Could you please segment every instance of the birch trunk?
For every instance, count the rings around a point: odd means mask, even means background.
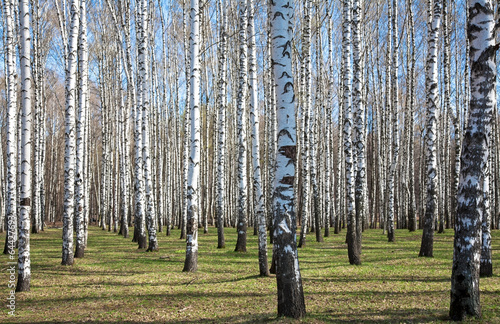
[[[428,50],[426,66],[426,85],[427,107],[426,132],[426,163],[427,175],[426,179],[427,193],[425,213],[424,228],[419,256],[429,257],[433,257],[434,222],[437,216],[437,156],[436,152],[437,124],[436,116],[438,103],[438,44],[437,44],[441,19],[441,0],[434,0],[433,13],[431,13],[431,9],[430,0],[428,3],[429,18],[428,29]]]
[[[153,171],[151,163],[151,152],[149,136],[150,120],[149,82],[148,67],[148,15],[148,0],[141,0],[139,9],[140,11],[140,21],[138,49],[138,71],[139,75],[138,79],[140,80],[139,96],[142,96],[141,105],[138,105],[138,109],[140,109],[142,114],[142,150],[144,174],[145,194],[145,201],[146,205],[145,214],[149,240],[147,251],[158,251],[158,245],[156,231],[156,216],[154,196],[154,189],[152,179]]]
[[[471,63],[469,112],[467,127],[464,134],[462,150],[460,180],[458,195],[457,217],[455,227],[454,252],[451,281],[451,287],[450,316],[452,320],[463,320],[469,316],[480,317],[481,313],[479,290],[479,282],[481,251],[482,222],[488,203],[484,198],[485,192],[489,185],[488,173],[489,145],[491,138],[492,122],[492,114],[496,105],[496,67],[495,56],[496,52],[495,35],[494,5],[492,1],[486,0],[471,0],[469,4],[468,31],[468,38],[470,42],[469,58]]]
[[[75,194],[76,234],[77,240],[76,245],[75,258],[80,258],[84,256],[85,240],[84,210],[86,209],[85,200],[84,180],[87,176],[84,167],[84,156],[88,153],[84,150],[87,144],[84,141],[85,126],[87,125],[85,118],[86,114],[88,71],[88,56],[87,39],[86,35],[87,31],[86,16],[86,0],[80,0],[80,20],[79,43],[78,49],[79,55],[79,76],[80,78],[79,83],[80,91],[78,99],[79,99],[78,115],[76,129],[76,135],[77,139],[76,146],[76,165]]]
[[[278,293],[278,316],[283,316],[297,318],[302,318],[306,312],[296,244],[296,220],[294,208],[294,193],[293,186],[295,174],[296,152],[296,144],[295,105],[294,84],[292,70],[292,29],[293,7],[289,0],[276,0],[271,3],[271,18],[272,57],[274,76],[276,81],[277,115],[277,122],[278,135],[277,140],[276,173],[274,197],[274,212],[276,223],[274,231],[276,255],[276,273]]]
[[[256,222],[258,227],[259,265],[260,276],[269,276],[268,262],[267,257],[267,243],[266,220],[264,206],[264,195],[262,187],[260,160],[259,122],[258,89],[257,78],[256,49],[255,38],[254,13],[255,9],[253,0],[248,0],[248,40],[249,83],[250,99],[249,105],[250,107],[250,122],[252,126],[252,149],[253,171],[253,179],[255,202],[255,217],[254,222]]]
[[[31,102],[31,49],[29,0],[24,0],[19,2],[20,38],[20,54],[21,88],[21,146],[20,150],[21,160],[20,197],[18,248],[18,279],[16,288],[16,292],[29,291],[30,289],[31,270],[30,247],[30,233],[32,181],[31,148],[32,143],[31,132],[32,121]]]
[[[7,169],[6,208],[7,232],[3,254],[9,254],[11,259],[14,260],[14,256],[17,239],[17,230],[18,224],[16,208],[17,194],[17,136],[17,105],[16,82],[17,76],[16,71],[14,29],[15,29],[13,12],[14,10],[14,5],[13,1],[7,0],[3,2],[4,4],[4,12],[6,28],[6,64],[7,86],[7,130],[6,143]]]
[[[226,171],[225,164],[226,142],[226,111],[227,99],[226,95],[227,79],[227,34],[226,30],[227,24],[225,0],[218,0],[220,17],[219,21],[220,25],[220,43],[218,59],[219,59],[218,82],[218,117],[217,128],[218,132],[217,147],[217,209],[218,248],[225,248],[224,227],[225,197]]]
[[[145,215],[146,204],[145,195],[144,159],[142,150],[143,128],[142,122],[143,116],[144,97],[143,93],[146,81],[144,77],[145,63],[144,43],[145,31],[142,30],[143,24],[143,20],[142,15],[144,14],[140,8],[142,2],[138,2],[138,16],[136,24],[137,43],[141,45],[138,55],[141,66],[138,67],[137,84],[137,91],[135,113],[135,129],[134,133],[135,163],[135,222],[134,237],[138,243],[138,248],[142,249],[146,248]]]
[[[352,35],[353,39],[352,45],[353,51],[353,78],[352,97],[354,114],[355,134],[354,144],[356,153],[356,161],[354,161],[357,165],[355,173],[355,216],[356,247],[359,251],[357,253],[360,258],[361,252],[362,228],[362,223],[365,216],[364,213],[366,204],[365,199],[366,166],[365,155],[366,148],[365,137],[365,110],[362,95],[362,80],[361,35],[361,21],[363,9],[363,0],[354,0],[353,7]]]
[[[73,246],[73,225],[75,206],[75,148],[75,116],[76,94],[77,47],[78,43],[79,19],[79,2],[76,0],[71,0],[71,25],[69,37],[68,56],[66,66],[66,100],[65,123],[65,156],[64,199],[63,230],[62,259],[62,265],[72,265],[74,261]]]
[[[247,37],[246,33],[248,21],[247,19],[248,9],[246,0],[240,0],[239,3],[239,58],[239,79],[237,105],[237,109],[238,123],[237,127],[238,139],[238,181],[239,185],[238,196],[238,223],[237,228],[238,236],[235,251],[240,252],[246,252],[247,228],[248,224],[247,209],[247,134],[246,99],[248,91],[247,87],[248,79],[247,71],[248,67],[247,54]]]
[[[343,106],[345,110],[343,134],[344,139],[345,169],[347,204],[347,235],[348,255],[350,264],[360,264],[360,250],[357,246],[355,208],[354,173],[353,153],[352,142],[353,118],[351,108],[351,77],[352,79],[351,70],[351,23],[352,0],[344,0],[343,5],[344,5],[343,12],[344,17],[343,28],[343,59],[344,63],[343,84]]]
[[[191,152],[189,160],[188,181],[187,202],[186,243],[186,257],[183,271],[190,272],[197,271],[198,243],[198,221],[199,213],[198,204],[200,193],[199,187],[200,171],[200,126],[201,122],[200,117],[200,97],[199,92],[200,76],[199,53],[199,33],[200,29],[199,22],[200,13],[199,0],[191,0],[190,15],[191,27],[189,40],[190,40],[191,59],[190,98],[191,126]]]
[[[311,70],[312,69],[311,58],[311,0],[304,0],[304,7],[303,50],[302,48],[303,63],[301,67],[302,75],[301,79],[303,95],[301,97],[303,98],[302,121],[302,129],[301,133],[302,141],[301,145],[302,165],[302,191],[301,230],[299,243],[299,247],[306,247],[306,236],[309,229],[310,211],[309,201],[310,181],[310,171],[311,157],[310,153],[311,145],[310,140],[311,134],[310,130],[311,104],[311,89],[312,85]]]
[[[391,62],[392,66],[391,71],[391,106],[390,117],[392,121],[392,156],[388,185],[389,189],[388,198],[388,207],[387,230],[388,242],[394,242],[395,240],[394,226],[395,218],[395,181],[399,150],[398,112],[399,107],[398,92],[398,71],[399,59],[398,52],[399,48],[398,39],[398,11],[397,0],[393,0],[392,17],[391,25],[392,33],[392,58]]]

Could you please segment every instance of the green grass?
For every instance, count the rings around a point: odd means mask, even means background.
[[[0,322],[30,323],[77,322],[183,322],[187,323],[214,322],[252,323],[257,322],[296,322],[291,319],[276,319],[276,281],[274,277],[262,278],[258,276],[257,237],[248,236],[248,253],[235,253],[236,231],[231,228],[226,229],[226,249],[217,249],[217,234],[213,227],[207,235],[200,234],[199,269],[197,273],[183,273],[185,241],[179,239],[179,232],[174,230],[171,237],[166,237],[164,232],[159,235],[159,252],[149,253],[136,249],[136,244],[115,234],[92,227],[89,234],[88,246],[83,259],[75,259],[74,266],[61,266],[61,229],[46,229],[43,233],[31,236],[32,262],[31,292],[16,294],[16,318],[8,317],[5,301],[8,293],[6,268],[7,256],[2,257],[0,280],[1,311]],[[448,314],[452,257],[453,231],[449,230],[444,234],[435,234],[434,258],[417,258],[422,232],[410,233],[404,229],[396,232],[396,243],[388,243],[380,230],[367,230],[363,236],[362,266],[352,266],[348,264],[344,233],[326,238],[324,243],[315,243],[313,233],[308,236],[307,246],[299,251],[300,264],[306,301],[307,317],[301,321],[309,323],[336,322],[392,322],[397,323],[446,322]],[[480,279],[483,323],[500,323],[500,231],[493,231],[494,277]],[[4,242],[5,234],[1,234],[0,239]]]

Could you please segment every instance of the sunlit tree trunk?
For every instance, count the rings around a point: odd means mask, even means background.
[[[398,75],[399,56],[398,54],[399,48],[398,15],[398,11],[397,0],[393,0],[392,14],[391,18],[392,40],[392,58],[391,62],[392,66],[391,71],[391,102],[389,115],[391,119],[392,131],[392,154],[390,164],[388,188],[389,186],[388,201],[387,230],[388,242],[394,242],[395,240],[394,226],[395,218],[395,182],[399,151],[398,111],[399,107],[398,92]]]
[[[276,0],[271,3],[271,22],[272,56],[273,68],[276,84],[277,112],[277,123],[278,135],[277,140],[276,173],[274,197],[274,209],[276,226],[274,230],[276,255],[276,272],[278,296],[278,316],[298,318],[304,317],[306,312],[296,244],[296,220],[294,207],[294,193],[293,186],[295,174],[296,148],[296,128],[294,115],[295,105],[295,99],[291,57],[292,53],[292,29],[293,7],[289,0]]]
[[[7,132],[6,141],[7,171],[6,178],[7,182],[6,199],[6,204],[7,234],[3,253],[13,255],[17,240],[17,227],[18,222],[16,209],[17,195],[17,137],[17,103],[16,82],[17,76],[16,71],[14,29],[15,29],[14,18],[14,5],[11,0],[3,1],[6,32],[5,44],[7,89]]]
[[[31,93],[31,48],[30,25],[30,12],[28,0],[23,0],[19,2],[20,39],[20,54],[21,88],[21,142],[20,153],[21,157],[20,200],[18,235],[18,276],[16,292],[26,291],[30,291],[31,268],[30,247],[31,207],[32,181],[31,148],[32,144],[31,131],[32,122]]]
[[[145,227],[146,208],[145,189],[144,166],[144,156],[142,150],[143,128],[142,122],[143,118],[144,95],[143,94],[145,87],[144,83],[146,82],[144,75],[146,67],[144,62],[146,53],[144,53],[145,49],[143,44],[145,35],[145,31],[142,30],[143,24],[143,11],[139,9],[142,2],[138,2],[139,6],[137,14],[136,27],[137,42],[141,47],[138,53],[140,67],[138,67],[137,84],[137,91],[135,113],[134,147],[135,151],[135,222],[134,237],[138,243],[138,248],[142,249],[146,248],[146,240],[147,242]]]
[[[72,265],[74,261],[73,246],[73,224],[75,205],[75,201],[74,197],[75,191],[75,119],[76,93],[77,49],[78,42],[79,20],[79,1],[71,0],[71,25],[69,37],[68,55],[66,66],[66,90],[65,133],[65,155],[64,200],[63,229],[62,261],[62,265]]]
[[[344,63],[343,84],[343,105],[345,109],[343,135],[344,139],[345,169],[347,205],[347,239],[349,263],[354,264],[360,264],[360,249],[357,248],[355,207],[354,176],[354,167],[352,141],[353,123],[353,118],[351,108],[351,81],[352,76],[351,71],[351,23],[352,0],[344,0],[343,16],[343,59]]]
[[[357,253],[360,258],[361,253],[362,225],[366,203],[365,198],[366,165],[365,156],[366,147],[365,132],[365,110],[362,95],[362,76],[363,70],[361,54],[361,21],[363,9],[363,0],[354,0],[353,7],[352,35],[353,39],[352,45],[353,51],[353,76],[352,97],[354,116],[354,121],[355,137],[353,141],[354,149],[356,153],[356,161],[352,161],[357,164],[355,175],[355,215],[356,247],[359,251]]]
[[[85,240],[84,212],[87,207],[85,204],[85,193],[84,180],[87,176],[84,166],[84,156],[88,154],[85,150],[86,144],[84,141],[85,128],[87,124],[85,119],[86,115],[88,72],[88,58],[86,13],[86,0],[80,0],[80,24],[78,52],[79,52],[79,81],[78,112],[76,128],[77,135],[76,150],[76,159],[75,200],[76,242],[75,258],[80,258],[84,256]]]
[[[469,59],[471,63],[470,88],[471,86],[467,128],[464,133],[462,150],[460,180],[458,195],[457,217],[455,227],[454,252],[451,281],[450,316],[452,320],[463,320],[470,316],[481,317],[479,285],[481,250],[482,223],[485,211],[489,203],[484,199],[485,191],[488,187],[488,166],[489,152],[488,148],[491,138],[491,127],[492,116],[496,102],[496,66],[495,57],[496,53],[495,34],[494,5],[492,1],[486,0],[472,0],[469,2],[468,33],[470,44]]]
[[[306,243],[306,236],[309,229],[310,211],[309,201],[310,187],[310,174],[311,154],[310,156],[311,144],[310,139],[312,134],[310,133],[311,125],[310,119],[311,115],[311,88],[312,84],[311,71],[312,67],[311,60],[311,0],[304,0],[304,18],[302,54],[303,58],[303,62],[301,68],[302,74],[301,79],[303,95],[302,124],[302,141],[301,145],[302,169],[302,191],[301,230],[300,234],[299,247],[305,247]]]
[[[415,30],[413,12],[413,1],[409,0],[407,6],[408,6],[409,26],[410,50],[410,65],[409,80],[410,78],[409,87],[409,119],[409,138],[408,163],[409,161],[408,176],[409,199],[408,206],[408,227],[409,231],[416,231],[417,227],[415,198],[414,179],[415,168],[414,163],[414,119],[415,93],[415,66],[416,62],[415,55]]]
[[[252,128],[252,150],[253,182],[255,201],[255,221],[257,222],[258,230],[259,264],[259,271],[261,276],[269,276],[267,256],[267,244],[266,221],[264,206],[264,195],[262,187],[260,160],[259,120],[258,111],[259,113],[257,74],[257,68],[256,59],[257,61],[255,38],[254,15],[255,8],[253,0],[248,0],[248,51],[249,73],[249,83],[250,99],[249,103],[250,109],[250,121]]]
[[[143,160],[143,166],[145,197],[145,214],[146,222],[149,238],[149,242],[147,251],[158,251],[158,245],[156,231],[156,216],[154,196],[154,189],[152,180],[153,170],[151,163],[151,150],[149,137],[150,133],[150,110],[151,110],[149,98],[148,49],[148,23],[149,17],[148,4],[148,0],[140,0],[138,9],[140,18],[139,23],[140,23],[138,39],[138,69],[139,89],[138,96],[142,96],[141,103],[137,108],[141,110],[142,118],[142,139],[141,152]]]
[[[200,134],[201,130],[199,85],[200,81],[199,48],[199,41],[200,37],[199,32],[200,28],[199,23],[199,0],[191,0],[190,14],[191,28],[189,37],[191,54],[190,102],[191,124],[191,152],[189,160],[188,181],[188,191],[187,195],[188,199],[187,211],[186,234],[186,256],[183,271],[189,272],[193,272],[197,270],[198,245],[198,219],[199,215],[198,204],[200,192],[199,188],[200,170]]]
[[[227,34],[226,30],[227,24],[225,0],[218,0],[220,17],[219,20],[220,27],[219,46],[218,60],[219,58],[218,83],[218,114],[217,129],[218,131],[217,138],[217,203],[216,207],[218,235],[218,248],[225,248],[224,227],[224,214],[225,210],[226,174],[225,166],[226,142],[226,111],[227,99],[226,94],[227,80]]]
[[[240,0],[239,3],[239,68],[239,79],[237,105],[237,109],[238,123],[237,127],[238,139],[238,181],[239,185],[238,194],[238,215],[237,228],[238,236],[235,251],[246,252],[247,228],[247,138],[247,122],[246,111],[248,87],[248,78],[247,71],[248,67],[247,56],[247,34],[246,36],[248,8],[246,0]]]
[[[437,204],[437,157],[436,150],[437,128],[437,122],[436,118],[438,102],[438,39],[441,20],[441,0],[435,0],[431,14],[431,5],[429,0],[428,5],[428,13],[429,17],[428,28],[428,50],[426,68],[426,85],[427,107],[426,132],[426,154],[427,184],[427,193],[425,213],[424,228],[419,256],[429,257],[433,257],[434,222],[438,213]]]

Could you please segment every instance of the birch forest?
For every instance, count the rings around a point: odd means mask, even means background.
[[[183,243],[182,261],[176,266],[178,272],[194,273],[204,270],[200,262],[207,258],[201,239],[214,232],[213,246],[237,256],[256,250],[254,275],[274,278],[278,316],[302,318],[306,315],[308,277],[301,274],[301,251],[341,237],[343,263],[351,267],[365,266],[364,234],[372,230],[396,251],[404,242],[401,232],[418,236],[418,248],[411,253],[424,264],[436,255],[435,243],[451,232],[448,267],[451,277],[450,319],[457,320],[481,316],[479,277],[499,276],[491,237],[500,227],[500,118],[497,101],[497,29],[500,23],[500,3],[489,0],[327,0],[157,0],[1,0],[0,53],[0,231],[5,239],[4,260],[16,262],[16,292],[26,292],[37,285],[31,251],[48,230],[58,230],[58,264],[74,267],[100,247],[92,244],[93,232],[125,242],[130,252],[166,253],[165,235]]]

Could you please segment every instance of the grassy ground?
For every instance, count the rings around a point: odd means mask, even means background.
[[[48,229],[43,233],[31,236],[32,262],[31,292],[16,294],[16,317],[7,317],[6,299],[8,295],[7,256],[1,258],[0,288],[1,304],[0,322],[32,323],[77,322],[182,322],[186,323],[215,322],[251,323],[258,322],[295,322],[290,320],[276,318],[276,282],[274,277],[261,279],[258,275],[257,252],[257,237],[249,236],[247,253],[235,253],[236,233],[235,229],[226,229],[226,249],[217,249],[216,229],[210,228],[210,234],[200,235],[199,272],[194,273],[182,273],[185,244],[179,237],[178,230],[169,238],[160,233],[159,240],[160,251],[153,253],[137,250],[135,243],[92,226],[89,235],[88,247],[84,259],[76,259],[73,266],[61,266],[61,229]],[[299,250],[300,263],[308,316],[302,322],[312,323],[352,321],[371,323],[400,322],[411,323],[447,321],[452,257],[453,230],[435,236],[435,258],[417,258],[422,232],[410,233],[404,229],[396,232],[396,243],[387,243],[380,230],[369,230],[364,233],[362,266],[352,266],[348,264],[344,233],[327,238],[324,243],[315,243],[312,233],[305,248]],[[484,323],[500,323],[500,231],[494,231],[493,236],[494,277],[481,279],[481,299]],[[0,234],[0,241],[4,242],[5,234]]]

